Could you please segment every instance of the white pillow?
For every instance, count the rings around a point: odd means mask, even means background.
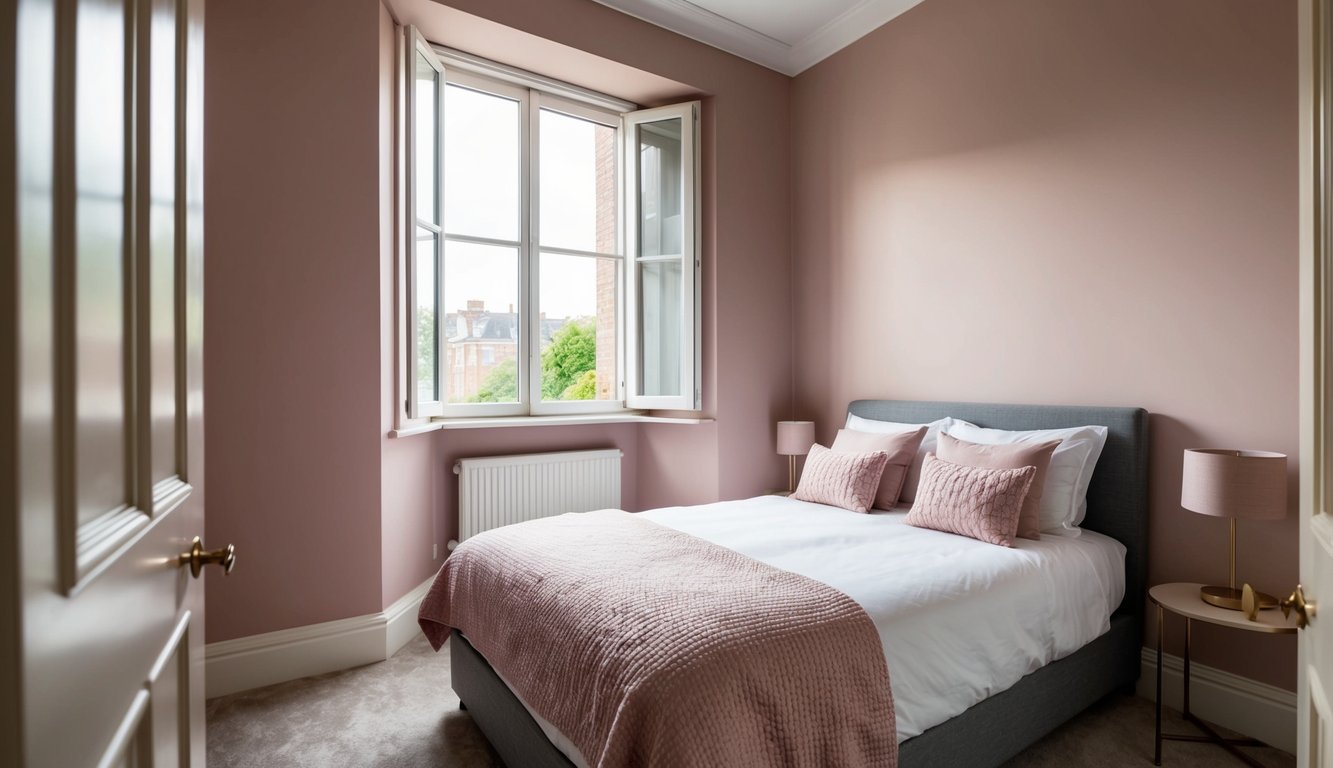
[[[1040,526],[1042,531],[1076,530],[1086,514],[1086,493],[1096,464],[1103,449],[1108,431],[1105,426],[1089,426],[1059,429],[1012,431],[983,428],[955,419],[945,431],[953,437],[974,443],[991,444],[1035,443],[1058,439],[1062,441],[1053,453],[1047,474],[1040,506]]]
[[[949,417],[945,417],[929,423],[919,424],[872,420],[849,413],[845,427],[856,431],[881,434],[895,434],[914,431],[925,425],[928,429],[908,470],[899,497],[900,504],[914,501],[925,455],[936,450],[938,436],[941,430],[947,431],[951,424],[961,423]]]

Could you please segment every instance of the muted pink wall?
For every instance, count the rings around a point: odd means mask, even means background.
[[[205,197],[207,201],[205,296],[205,387],[207,399],[206,470],[209,481],[207,542],[234,542],[240,566],[228,577],[207,580],[209,642],[379,611],[380,607],[380,354],[377,257],[379,246],[377,0],[341,0],[336,13],[320,1],[227,0],[209,5],[205,50]],[[299,41],[314,41],[336,55],[317,55]]]
[[[1286,452],[1294,479],[1297,445],[1297,91],[1295,3],[1224,0],[1125,0],[1114,2],[930,0],[796,78],[793,99],[797,415],[818,419],[821,439],[830,439],[849,399],[865,397],[1143,406],[1152,412],[1150,581],[1225,581],[1226,524],[1179,508],[1181,452],[1187,447],[1233,446]],[[1196,660],[1279,686],[1295,688],[1294,641],[1197,629]],[[1290,589],[1296,579],[1296,523],[1241,523],[1240,576],[1271,593]]]

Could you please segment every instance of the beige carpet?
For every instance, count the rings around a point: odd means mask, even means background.
[[[272,768],[363,766],[370,768],[483,768],[501,764],[450,688],[447,650],[434,655],[423,637],[416,638],[390,661],[219,698],[207,702],[209,768],[257,767]],[[1012,760],[1005,768],[1151,766],[1153,744],[1153,704],[1137,697],[1116,696],[1103,701]],[[1234,767],[1242,764],[1214,745],[1179,742],[1165,743],[1163,765],[1169,768]],[[1295,757],[1273,748],[1246,749],[1266,766],[1295,766]],[[1187,732],[1192,729],[1171,712],[1168,732]]]

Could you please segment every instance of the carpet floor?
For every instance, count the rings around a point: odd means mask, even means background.
[[[450,689],[447,649],[435,655],[420,635],[389,661],[212,699],[207,704],[207,755],[209,768],[342,768],[486,768],[503,765]],[[1006,768],[1038,768],[1152,766],[1154,705],[1138,697],[1116,695],[1103,700],[1006,764]],[[1168,741],[1163,748],[1163,765],[1172,768],[1232,767],[1241,764],[1215,745]],[[1272,748],[1246,748],[1247,753],[1271,768],[1295,766],[1294,756]],[[1164,717],[1168,732],[1192,732],[1192,728],[1173,712]]]

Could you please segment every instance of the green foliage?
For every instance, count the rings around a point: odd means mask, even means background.
[[[488,375],[481,385],[477,393],[468,398],[468,402],[513,402],[517,400],[518,385],[516,361],[511,359],[499,363]]]
[[[595,395],[596,337],[593,319],[581,318],[568,321],[553,335],[551,343],[542,353],[542,399],[593,399]],[[592,384],[584,385],[583,380],[592,373]],[[573,397],[566,395],[573,391]]]
[[[550,343],[542,353],[542,397],[547,400],[590,400],[596,398],[596,333],[593,319],[586,318],[570,320],[555,333]],[[515,402],[519,396],[516,360],[505,360],[492,369],[475,394],[468,398],[466,402]]]
[[[591,400],[596,398],[597,374],[595,370],[587,370],[572,384],[563,391],[560,400]]]

